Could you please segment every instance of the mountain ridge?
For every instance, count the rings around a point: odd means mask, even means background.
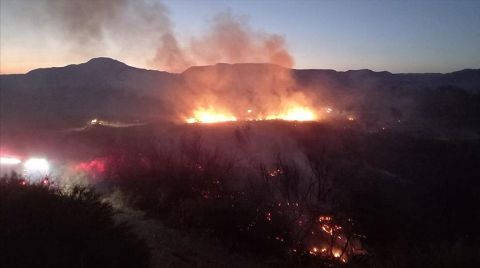
[[[452,98],[460,98],[455,105],[468,100],[468,94],[480,94],[480,69],[467,69],[445,74],[436,73],[414,74],[396,74],[385,71],[377,72],[366,69],[343,71],[337,71],[329,69],[291,69],[267,63],[242,63],[232,64],[222,63],[204,66],[193,66],[181,73],[175,73],[137,68],[111,58],[99,57],[80,64],[75,64],[59,67],[35,69],[25,74],[0,75],[0,100],[1,124],[24,122],[42,125],[54,123],[66,124],[73,121],[79,124],[90,118],[102,117],[111,118],[137,118],[143,120],[162,118],[177,118],[187,112],[198,98],[201,100],[203,95],[222,100],[229,106],[239,104],[260,106],[272,99],[287,97],[293,94],[302,94],[304,98],[317,107],[334,106],[341,113],[355,113],[370,117],[370,121],[377,122],[392,110],[403,110],[405,115],[415,113],[421,107],[420,103],[427,103],[429,99],[441,98],[443,102]],[[447,88],[450,93],[437,96],[437,88]],[[423,109],[429,109],[426,105]]]
[[[322,71],[326,72],[333,71],[339,73],[350,73],[354,72],[367,73],[378,73],[398,75],[415,75],[454,74],[476,72],[480,72],[480,68],[468,68],[450,72],[443,73],[439,72],[418,72],[420,73],[404,72],[394,73],[386,70],[380,71],[376,71],[366,68],[341,71],[333,69],[326,69],[308,68],[304,69],[296,68],[289,68],[270,63],[225,63],[221,62],[210,65],[197,65],[191,66],[185,70],[178,73],[161,70],[142,68],[129,65],[121,61],[108,57],[95,57],[85,62],[77,64],[71,64],[63,66],[51,67],[45,67],[33,69],[25,73],[5,74],[0,74],[0,76],[18,75],[35,73],[40,71],[61,69],[62,68],[76,68],[84,66],[100,68],[106,68],[113,67],[117,69],[124,68],[129,68],[146,71],[169,73],[170,74],[181,74],[191,69],[220,66],[263,66],[275,66],[280,68],[298,71]]]

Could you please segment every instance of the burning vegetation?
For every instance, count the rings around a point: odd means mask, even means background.
[[[322,122],[299,124],[281,120],[272,122],[268,120],[250,124],[242,123],[210,125],[199,124],[143,125],[127,128],[92,127],[80,132],[70,132],[60,140],[65,147],[74,140],[95,150],[75,161],[69,161],[61,177],[53,177],[33,183],[26,180],[18,181],[17,186],[41,185],[53,188],[65,186],[80,175],[104,194],[105,199],[117,208],[138,210],[172,228],[213,237],[235,254],[252,256],[262,264],[312,267],[351,266],[368,267],[380,265],[402,257],[407,262],[418,263],[435,258],[440,263],[469,265],[476,262],[475,247],[459,240],[454,248],[448,242],[472,233],[478,221],[469,214],[473,209],[469,200],[477,197],[467,185],[476,185],[472,175],[476,165],[474,156],[480,152],[477,144],[466,143],[462,145],[440,141],[431,142],[386,132],[364,133],[356,128],[333,128]],[[453,159],[463,167],[454,183],[450,179],[454,175],[447,164]],[[1,160],[2,165],[18,165],[22,159],[5,154]],[[27,165],[45,170],[45,163],[36,158]],[[444,215],[444,196],[456,205]],[[435,160],[427,169],[417,164],[426,157]],[[318,109],[325,114],[335,114],[337,108]],[[56,159],[49,170],[57,170],[59,165]],[[418,223],[419,218],[429,223],[428,227]],[[345,125],[356,124],[343,117]],[[418,175],[410,179],[412,168]],[[421,250],[426,254],[422,256],[415,255]],[[441,249],[437,244],[448,245]]]
[[[258,114],[252,109],[247,109],[245,114],[243,116],[239,117],[234,116],[229,113],[225,113],[219,112],[212,108],[206,109],[198,109],[193,112],[193,116],[186,119],[186,123],[216,123],[220,122],[243,121],[258,121],[273,120],[296,121],[317,121],[318,117],[312,110],[306,107],[294,107],[286,110],[282,112],[275,114],[268,114],[264,115]]]
[[[212,132],[201,136],[188,132],[181,135],[172,133],[167,135],[180,136],[172,142],[157,144],[154,149],[150,146],[141,147],[78,163],[73,166],[74,170],[89,175],[92,183],[107,182],[120,191],[124,204],[147,212],[154,217],[161,219],[170,225],[200,232],[207,230],[220,239],[231,249],[241,252],[258,252],[274,258],[292,258],[301,262],[316,262],[333,264],[348,263],[351,258],[369,254],[363,246],[364,236],[358,234],[353,221],[333,212],[329,200],[332,196],[325,187],[333,182],[324,174],[317,172],[323,168],[307,160],[279,156],[275,159],[257,158],[258,154],[269,149],[261,149],[260,144],[268,145],[250,129],[244,128],[231,138],[240,143],[232,148],[232,140],[223,145],[217,142],[211,145],[212,140],[221,141],[213,127]],[[283,146],[294,146],[287,143],[283,140]],[[290,149],[290,153],[295,154],[295,149]],[[270,135],[266,140],[273,140]],[[167,136],[164,140],[172,140]]]

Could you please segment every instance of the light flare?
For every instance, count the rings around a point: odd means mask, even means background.
[[[24,165],[26,171],[30,173],[34,173],[47,174],[49,170],[49,164],[47,160],[42,158],[31,158],[27,160]]]
[[[0,156],[0,164],[5,165],[13,165],[20,164],[21,162],[21,160],[19,158],[6,156],[2,156],[1,158]]]

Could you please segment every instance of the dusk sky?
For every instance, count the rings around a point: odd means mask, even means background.
[[[284,38],[285,45],[294,61],[293,67],[299,69],[314,68],[343,70],[368,68],[377,71],[385,70],[393,72],[448,72],[469,68],[480,68],[480,1],[290,1],[162,1],[160,7],[165,13],[154,17],[162,19],[151,27],[143,20],[136,19],[128,10],[139,10],[135,7],[123,11],[117,20],[101,21],[102,29],[96,30],[97,24],[90,24],[91,16],[100,20],[111,15],[109,10],[92,15],[86,11],[67,29],[62,25],[64,19],[70,19],[71,13],[59,18],[55,15],[62,6],[45,4],[45,0],[1,0],[0,53],[0,73],[24,73],[36,68],[58,66],[84,62],[93,57],[105,56],[114,58],[136,67],[155,69],[168,69],[152,62],[156,49],[157,33],[167,31],[174,35],[181,47],[209,31],[212,18],[221,13],[228,13],[246,24],[256,34],[276,34]],[[88,35],[75,35],[76,27],[89,26],[88,31],[93,31],[93,42]],[[211,61],[192,61],[196,64],[211,64]],[[145,0],[147,7],[157,0]],[[105,8],[113,8],[106,4]],[[164,27],[161,23],[169,24]]]

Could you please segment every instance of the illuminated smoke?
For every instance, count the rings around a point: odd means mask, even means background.
[[[45,27],[64,36],[65,45],[74,50],[76,55],[97,55],[106,52],[113,56],[117,55],[143,59],[151,66],[158,69],[182,73],[178,86],[158,85],[169,89],[160,91],[155,97],[164,101],[162,107],[169,111],[168,118],[180,122],[220,121],[245,120],[275,120],[279,119],[304,121],[321,120],[324,113],[324,107],[318,104],[322,97],[318,90],[312,90],[298,83],[292,72],[294,61],[288,50],[286,42],[283,36],[266,32],[251,26],[247,17],[230,12],[221,12],[209,20],[206,30],[194,36],[181,40],[177,38],[167,7],[160,2],[147,0],[117,0],[80,1],[58,0],[54,1],[41,0],[33,2],[23,1],[25,7],[32,6],[30,15],[44,21]],[[214,65],[218,63],[242,63],[234,66],[219,64],[207,70],[190,66]],[[248,63],[265,63],[255,65]]]
[[[184,51],[181,50],[177,41],[173,34],[166,34],[161,38],[161,42],[151,63],[155,66],[161,69],[166,70],[177,72],[182,71],[191,66],[193,64],[187,60]]]
[[[298,84],[290,69],[270,64],[237,64],[233,65],[219,64],[212,67],[203,67],[191,68],[182,74],[185,84],[184,89],[173,93],[171,97],[171,106],[176,107],[180,122],[199,122],[199,116],[211,118],[235,118],[239,121],[281,120],[300,121],[316,121],[321,120],[325,112],[317,103],[320,93],[313,94],[303,86]]]

